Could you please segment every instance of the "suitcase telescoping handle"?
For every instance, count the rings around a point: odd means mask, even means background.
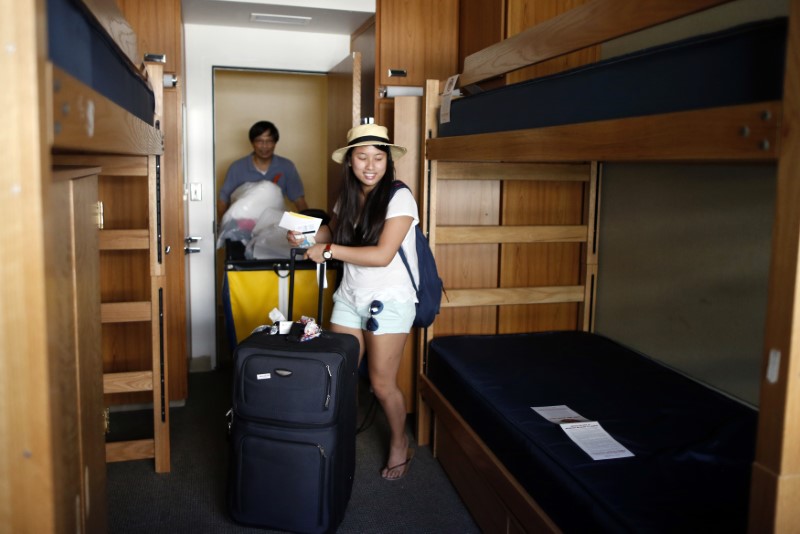
[[[288,320],[293,321],[293,315],[294,287],[295,281],[295,265],[296,255],[305,255],[306,249],[302,248],[292,248],[290,252],[290,272],[289,287]],[[321,328],[323,320],[323,299],[326,276],[326,263],[322,262],[319,266],[319,274],[318,285],[319,289],[318,298],[318,307],[316,321]]]

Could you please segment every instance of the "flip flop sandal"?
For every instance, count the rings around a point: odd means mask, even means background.
[[[410,469],[410,465],[415,453],[415,449],[412,448],[408,448],[407,453],[407,459],[403,462],[394,466],[389,467],[388,465],[384,467],[388,473],[396,469],[401,468],[405,466],[405,469],[401,475],[397,477],[391,478],[382,475],[382,479],[389,481],[396,481],[401,479],[405,477]]]

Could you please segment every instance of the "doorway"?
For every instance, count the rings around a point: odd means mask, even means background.
[[[234,161],[248,154],[252,149],[248,137],[249,128],[260,119],[273,122],[279,130],[280,138],[275,153],[294,161],[304,185],[306,200],[310,208],[326,209],[327,197],[327,106],[328,82],[325,74],[215,68],[213,77],[215,206],[218,191],[224,180],[228,166]],[[225,271],[225,249],[218,249],[216,255],[216,299],[217,365],[227,365],[231,359],[230,343],[227,337],[221,295],[222,281]]]

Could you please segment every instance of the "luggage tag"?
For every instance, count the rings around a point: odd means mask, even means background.
[[[284,335],[289,334],[292,326],[293,322],[288,320],[278,308],[273,308],[268,315],[269,319],[273,322],[270,326],[264,325],[257,327],[263,330],[270,327],[270,334],[273,335],[277,334]],[[261,331],[257,329],[256,331]]]

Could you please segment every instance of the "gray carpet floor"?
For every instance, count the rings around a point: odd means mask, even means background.
[[[269,532],[236,524],[227,514],[225,504],[228,452],[226,412],[230,406],[230,371],[217,370],[203,373],[192,373],[189,378],[189,398],[184,406],[171,408],[171,473],[156,475],[152,459],[108,464],[108,504],[110,533],[181,534]],[[378,406],[371,425],[357,436],[356,469],[352,494],[346,514],[337,533],[475,533],[480,532],[428,447],[418,447],[408,475],[399,481],[386,482],[378,474],[384,463],[387,449],[388,431],[383,413]],[[137,439],[153,435],[147,432],[152,412],[144,411],[112,413],[110,439]],[[371,398],[367,387],[360,387],[359,423],[364,421]]]

